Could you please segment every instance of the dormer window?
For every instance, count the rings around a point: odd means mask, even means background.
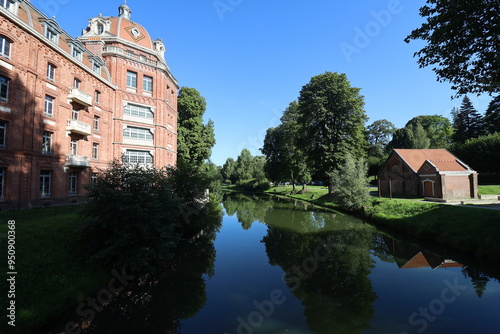
[[[19,1],[11,0],[0,0],[0,6],[6,9],[15,14],[17,14],[18,2]]]
[[[97,34],[101,34],[104,33],[104,25],[102,23],[98,23],[97,26]]]
[[[62,30],[54,19],[48,19],[44,18],[43,17],[42,22],[44,29],[44,34],[46,38],[57,44],[58,43],[60,34],[62,34]]]
[[[100,76],[102,67],[106,65],[105,64],[103,60],[99,57],[95,56],[91,58],[92,64],[92,70],[98,74],[99,74]]]

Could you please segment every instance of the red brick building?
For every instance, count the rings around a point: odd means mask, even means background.
[[[143,26],[131,21],[131,9],[125,4],[121,6],[117,17],[96,17],[90,20],[86,31],[78,38],[71,37],[52,19],[47,17],[29,2],[16,0],[0,1],[0,209],[80,202],[84,193],[83,185],[91,183],[99,169],[105,168],[115,157],[127,163],[137,163],[159,166],[175,165],[177,145],[177,95],[178,85],[164,59],[165,47],[160,39],[153,40]]]
[[[478,198],[478,185],[477,172],[472,169],[448,151],[445,149],[395,149],[390,155],[378,175],[380,191],[384,193],[388,193],[426,197],[430,197],[446,199],[461,198]]]

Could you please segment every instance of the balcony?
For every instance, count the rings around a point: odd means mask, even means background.
[[[68,155],[67,154],[66,159],[65,167],[74,168],[86,168],[90,167],[90,158],[85,156],[73,155]]]
[[[68,121],[66,130],[75,133],[82,135],[87,136],[91,134],[91,125],[77,120],[74,120],[70,119]]]
[[[70,93],[67,98],[70,99],[86,107],[92,106],[92,96],[84,92],[77,88],[71,88]]]

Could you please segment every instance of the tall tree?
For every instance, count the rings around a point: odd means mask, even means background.
[[[237,179],[236,172],[236,163],[233,158],[228,158],[222,167],[221,172],[221,174],[223,178],[223,180],[228,180],[232,183],[235,183]]]
[[[457,90],[457,95],[463,95],[469,93],[496,92],[500,91],[500,28],[500,8],[498,0],[427,0],[427,4],[420,8],[420,16],[426,19],[422,26],[412,31],[410,35],[405,38],[405,42],[420,39],[428,43],[421,50],[415,53],[420,67],[432,66],[440,82],[447,81],[451,83],[453,89]]]
[[[459,109],[454,108],[452,112],[453,120],[453,125],[455,132],[453,135],[453,140],[456,142],[462,143],[469,139],[473,138],[477,138],[481,136],[484,132],[483,121],[483,116],[475,109],[470,100],[467,96],[465,96]]]
[[[207,124],[203,124],[203,116],[206,110],[206,101],[195,88],[182,87],[179,91],[178,102],[178,146],[177,153],[179,166],[201,166],[211,155],[211,150],[215,143],[214,127],[213,123],[210,119]]]
[[[298,104],[294,100],[284,112],[281,118],[281,123],[278,127],[268,129],[262,150],[263,153],[266,157],[265,171],[268,178],[275,182],[291,182],[295,188],[295,183],[305,183],[310,181],[310,175],[308,167],[304,160],[303,149],[300,140],[300,128],[297,122],[298,116]]]
[[[393,149],[426,149],[430,147],[430,140],[428,136],[426,131],[420,122],[417,122],[413,124],[409,124],[403,128],[396,131],[391,141],[388,145],[388,148]]]
[[[411,119],[406,125],[406,127],[420,123],[425,130],[430,142],[429,148],[446,148],[452,143],[453,128],[449,119],[445,117],[437,115],[424,115],[422,116],[417,116]]]
[[[485,130],[488,134],[492,134],[500,131],[500,95],[497,95],[489,104],[485,114],[484,120],[485,124]]]
[[[395,125],[391,122],[385,119],[381,119],[373,122],[372,124],[367,127],[367,134],[369,146],[369,156],[379,157],[383,157],[385,153],[385,149],[387,145],[390,141],[396,129]]]
[[[321,180],[328,182],[330,173],[339,168],[348,152],[352,154],[357,158],[365,155],[367,145],[364,124],[367,119],[364,109],[364,101],[359,88],[352,87],[345,74],[326,72],[312,78],[302,89],[299,96],[298,121],[301,127],[302,144],[309,162],[314,168],[317,175]],[[334,191],[331,186],[330,192]]]

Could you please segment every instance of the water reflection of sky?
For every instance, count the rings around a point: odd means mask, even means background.
[[[283,281],[284,270],[279,262],[271,264],[263,240],[270,232],[270,228],[262,222],[265,218],[261,217],[250,224],[240,222],[235,214],[224,217],[223,226],[215,242],[217,253],[214,276],[207,282],[207,302],[203,309],[192,319],[182,321],[181,333],[218,333],[222,334],[245,333],[337,333],[336,327],[311,330],[310,321],[316,317],[305,315],[305,303],[318,302],[322,297],[311,299],[311,290],[306,297],[299,295],[305,291],[295,293]],[[390,254],[391,248],[387,247],[384,262],[378,255],[381,250],[365,249],[370,258],[371,266],[368,276],[370,287],[376,296],[372,304],[374,312],[369,322],[369,328],[357,332],[370,333],[500,333],[500,324],[497,320],[500,303],[500,285],[496,279],[490,278],[480,298],[470,278],[464,276],[464,268],[432,253],[416,253],[414,259],[409,252],[409,259],[399,254],[397,260]],[[284,304],[274,306],[270,316],[265,316],[260,326],[250,326],[252,320],[258,324],[259,317],[252,318],[252,312],[258,311],[256,305],[270,299],[270,294],[277,290],[283,293]],[[340,231],[346,231],[353,227],[352,222],[336,224],[329,220],[338,218],[333,215],[323,216],[314,214],[308,233],[324,229]],[[295,220],[292,216],[280,223],[281,228]],[[450,268],[439,268],[439,261],[446,264]],[[416,268],[426,262],[430,265]],[[341,304],[348,299],[338,299]]]

